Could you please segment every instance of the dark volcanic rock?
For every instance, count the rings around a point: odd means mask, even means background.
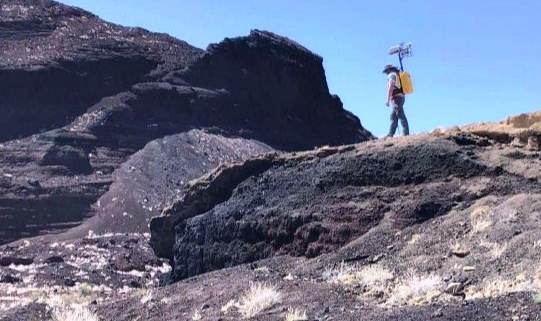
[[[139,28],[127,28],[105,22],[89,12],[47,0],[2,0],[0,19],[1,50],[0,63],[0,111],[3,116],[0,122],[0,142],[49,129],[62,127],[102,98],[128,89],[134,84],[149,76],[151,71],[163,68],[183,68],[202,52],[198,49],[164,34],[155,34]]]
[[[184,197],[151,222],[151,244],[158,255],[171,258],[174,263],[174,275],[176,280],[206,272],[243,263],[252,262],[278,254],[312,257],[335,250],[364,234],[384,220],[400,229],[415,225],[445,214],[460,203],[466,204],[481,195],[461,192],[459,187],[472,178],[489,177],[497,187],[492,193],[537,190],[536,184],[482,164],[461,153],[460,146],[448,140],[425,137],[401,145],[389,146],[384,144],[330,148],[308,153],[279,156],[274,155],[248,160],[242,165],[222,168],[190,186]]]
[[[121,231],[134,231],[147,232],[150,218],[159,214],[163,208],[180,196],[184,188],[190,180],[200,177],[211,169],[223,163],[241,162],[251,156],[273,151],[271,147],[257,141],[240,138],[229,138],[209,133],[199,130],[192,130],[186,133],[178,134],[153,141],[140,151],[131,156],[113,175],[114,181],[107,192],[98,201],[100,205],[95,211],[99,214],[94,218],[90,219],[83,228],[91,224],[94,232]]]
[[[50,256],[43,262],[46,264],[53,264],[64,263],[64,259],[60,256]]]
[[[330,96],[322,64],[323,59],[291,40],[265,31],[253,30],[249,36],[225,40],[218,44],[210,45],[205,54],[192,65],[180,77],[199,87],[228,90],[234,103],[232,116],[241,115],[244,122],[243,129],[253,132],[251,136],[280,149],[305,149],[309,146],[328,144],[334,145],[362,141],[371,137],[362,129],[359,119],[352,114],[344,110],[338,96]]]
[[[157,78],[164,69],[183,68],[200,55],[203,51],[166,35],[151,33],[139,28],[127,28],[105,22],[89,12],[52,1],[38,0],[10,0],[1,2],[0,19],[0,33],[2,37],[0,61],[0,143],[0,170],[0,214],[7,223],[0,231],[0,243],[57,229],[64,229],[79,224],[88,213],[90,207],[106,189],[111,177],[89,176],[91,172],[111,172],[130,153],[100,149],[93,135],[76,131],[56,130],[22,140],[11,140],[67,125],[104,97],[128,90],[138,82]],[[92,152],[105,156],[101,164],[96,165],[90,157]]]
[[[96,216],[95,221],[78,230],[79,236],[94,228],[99,231],[120,217],[135,219],[108,226],[128,232],[145,230],[148,218],[178,194],[176,185],[201,175],[224,161],[238,161],[271,149],[256,149],[254,139],[271,148],[285,150],[310,149],[316,146],[359,142],[372,138],[356,117],[343,109],[338,97],[329,94],[321,58],[288,39],[268,32],[254,30],[249,36],[226,40],[203,51],[164,34],[156,34],[137,28],[127,28],[108,23],[85,11],[44,0],[11,0],[2,2],[0,20],[5,41],[0,44],[3,53],[0,59],[0,111],[3,116],[0,122],[0,215],[7,223],[0,230],[0,243],[78,226],[90,216]],[[182,139],[159,152],[151,145],[139,155],[129,158],[155,139],[188,132],[193,129],[203,130],[218,137],[243,138],[247,146],[242,142],[226,151],[215,149],[209,154],[209,143]],[[174,169],[182,168],[180,161],[195,162],[184,164],[189,170],[176,174],[159,174],[161,165]],[[175,154],[174,149],[191,151],[195,158],[164,161]],[[143,173],[136,169],[151,161]],[[119,169],[130,158],[130,164]],[[104,195],[111,185],[111,193]]]
[[[0,258],[0,266],[18,265],[29,265],[33,263],[34,259],[32,258],[18,257],[6,256],[5,256]]]
[[[0,321],[18,321],[41,320],[52,320],[51,312],[47,304],[41,303],[32,303],[28,305],[17,309],[14,309],[5,314],[0,316]]]
[[[14,276],[10,274],[2,274],[4,275],[0,275],[0,283],[18,283],[22,282],[22,279]]]
[[[43,157],[40,165],[45,166],[63,166],[75,174],[90,174],[93,170],[90,164],[88,156],[84,152],[73,147],[68,145],[69,146],[64,146],[54,147],[48,151]],[[37,186],[34,183],[33,186]]]

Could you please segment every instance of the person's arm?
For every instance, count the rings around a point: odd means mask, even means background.
[[[390,75],[388,83],[387,98],[386,102],[386,106],[389,106],[391,99],[392,101],[392,96],[393,92],[396,82],[395,76],[394,75]]]

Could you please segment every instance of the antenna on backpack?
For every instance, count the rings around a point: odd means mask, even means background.
[[[397,45],[390,48],[388,53],[391,55],[398,54],[400,65],[401,71],[403,71],[403,67],[402,60],[405,57],[411,57],[412,55],[412,42],[407,43],[401,42],[401,43]]]

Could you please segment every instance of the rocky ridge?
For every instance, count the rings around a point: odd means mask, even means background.
[[[411,137],[321,149],[311,152],[287,154],[271,154],[231,166],[225,166],[190,184],[184,196],[151,222],[151,244],[157,253],[172,261],[172,288],[182,291],[196,283],[212,294],[202,300],[212,307],[207,310],[198,310],[202,315],[227,320],[243,315],[243,293],[249,293],[248,281],[270,284],[287,298],[252,319],[273,320],[288,316],[288,307],[308,311],[309,318],[320,319],[336,317],[345,320],[423,320],[429,318],[490,320],[535,320],[539,310],[536,297],[540,291],[539,212],[541,165],[538,148],[497,139],[500,135],[469,132],[472,127],[467,127]],[[539,134],[533,127],[525,127],[521,141],[528,141]],[[239,283],[236,297],[218,290]],[[236,301],[233,316],[223,312],[228,300]],[[159,228],[173,222],[175,234],[170,237]],[[169,253],[164,249],[165,240],[174,241]],[[189,311],[179,307],[177,311],[189,316]]]
[[[285,150],[310,149],[317,145],[351,143],[371,139],[372,135],[363,129],[358,118],[343,109],[339,98],[329,94],[320,57],[288,39],[268,32],[255,30],[248,36],[224,40],[204,51],[167,35],[152,33],[139,28],[128,28],[108,23],[83,10],[44,0],[21,1],[11,0],[2,3],[1,31],[6,35],[0,65],[0,85],[6,92],[0,106],[3,115],[0,133],[0,214],[7,223],[0,231],[0,242],[4,243],[25,237],[48,234],[79,225],[89,217],[96,217],[88,225],[77,230],[78,236],[85,236],[90,229],[100,234],[110,231],[102,226],[115,226],[115,231],[130,233],[145,229],[149,217],[159,213],[159,207],[170,199],[172,185],[193,179],[216,166],[221,161],[240,160],[271,149]],[[187,167],[199,166],[197,170],[173,173],[167,184],[148,183],[160,189],[150,196],[123,184],[148,180],[145,170],[120,167],[126,162],[143,166],[149,159],[159,164],[174,164],[170,160],[180,150],[192,150],[196,156]],[[183,135],[168,140],[158,148],[151,141],[200,129],[196,135],[214,137],[195,142]],[[134,218],[130,222],[118,223],[114,217]]]
[[[541,192],[539,151],[454,129],[449,131],[292,153],[271,153],[231,165],[224,165],[187,185],[178,200],[165,210],[159,221],[174,223],[176,233],[169,254],[172,267],[153,257],[147,241],[155,247],[158,235],[147,235],[144,241],[128,235],[87,235],[74,245],[87,249],[90,261],[100,262],[99,257],[108,258],[100,268],[80,264],[90,277],[72,268],[66,241],[44,252],[38,242],[19,248],[3,247],[3,257],[11,257],[13,264],[1,269],[7,280],[30,279],[33,286],[40,283],[22,268],[25,258],[39,264],[33,271],[42,271],[40,280],[49,280],[38,290],[29,291],[21,282],[15,288],[33,293],[33,304],[9,310],[9,317],[52,314],[51,287],[60,294],[87,293],[76,296],[80,302],[94,302],[87,309],[103,320],[132,320],[135,314],[143,320],[181,319],[238,320],[283,320],[297,312],[315,320],[438,320],[535,320],[541,311],[536,299],[541,290],[539,239]],[[268,291],[279,298],[263,310],[250,314],[247,305],[253,288]],[[102,273],[120,275],[107,280],[93,280]],[[112,283],[109,290],[94,288],[104,282]],[[66,275],[50,264],[65,265]],[[172,285],[155,287],[160,278]],[[124,246],[128,246],[133,255],[125,257]],[[72,287],[65,285],[66,279],[75,282]],[[32,255],[31,249],[48,255]],[[61,256],[66,263],[54,263]]]

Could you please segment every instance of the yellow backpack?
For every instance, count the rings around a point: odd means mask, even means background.
[[[397,74],[399,75],[398,79],[399,78],[401,89],[404,94],[410,94],[414,92],[413,87],[411,76],[408,71],[401,71]]]

